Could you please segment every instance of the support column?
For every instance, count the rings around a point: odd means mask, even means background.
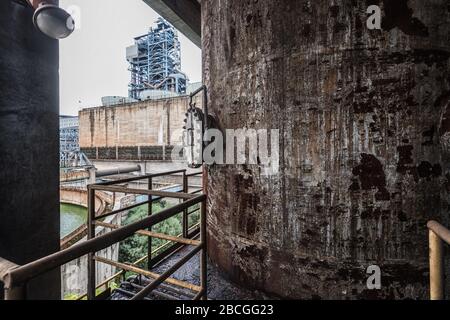
[[[429,298],[427,220],[434,218],[446,225],[450,200],[448,156],[443,155],[442,145],[450,145],[450,42],[450,13],[447,0],[423,1],[391,0],[356,1],[342,0],[302,0],[256,1],[202,0],[202,47],[204,82],[208,89],[211,112],[217,116],[218,127],[224,129],[279,130],[279,171],[270,175],[263,164],[214,165],[209,168],[208,193],[208,243],[210,258],[234,280],[244,285],[291,298],[353,299],[358,298]],[[366,286],[367,268],[372,265],[380,266],[382,275],[381,290],[371,290]],[[370,30],[367,26],[369,5],[379,5],[381,12],[381,30]]]
[[[50,39],[38,32],[32,24],[33,9],[14,1],[6,0],[0,2],[0,167],[0,256],[20,265],[30,262],[59,250],[60,240],[59,184],[59,59],[58,41]],[[27,299],[60,299],[60,271],[56,270],[30,282],[27,291]]]

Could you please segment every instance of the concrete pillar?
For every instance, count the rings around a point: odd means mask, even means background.
[[[59,202],[59,82],[58,73],[59,63],[58,42],[42,35],[33,27],[32,20],[33,10],[14,1],[8,0],[0,2],[0,178],[0,256],[18,264],[24,264],[59,250],[60,231]],[[31,299],[60,299],[60,271],[56,270],[30,283],[27,296]]]
[[[427,232],[426,221],[433,218],[447,224],[450,186],[449,156],[443,148],[450,139],[450,71],[450,14],[447,0],[423,1],[392,0],[350,1],[341,0],[255,1],[210,0],[202,2],[202,29],[204,80],[209,90],[210,110],[217,116],[220,128],[280,129],[280,169],[277,175],[265,176],[260,165],[214,166],[209,167],[209,253],[212,261],[240,283],[285,297],[296,298],[428,298]],[[366,9],[372,4],[379,5],[382,15],[382,30],[368,30]],[[370,290],[366,285],[369,265],[378,265],[381,269],[381,290]]]
[[[96,175],[97,169],[94,167],[92,167],[88,169],[89,175],[88,184],[95,184],[96,182]]]

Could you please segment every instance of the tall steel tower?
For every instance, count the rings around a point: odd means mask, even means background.
[[[181,65],[181,58],[180,45],[177,32],[167,21],[162,18],[158,18],[156,25],[149,30],[148,34],[143,35],[135,38],[135,44],[127,48],[127,59],[130,64],[131,80],[129,86],[129,97],[136,99],[143,99],[142,92],[149,90],[154,90],[162,94],[169,92],[180,94],[186,93],[187,76],[180,71]]]

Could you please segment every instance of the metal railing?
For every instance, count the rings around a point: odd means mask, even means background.
[[[443,300],[445,296],[444,290],[445,274],[444,268],[445,264],[445,258],[443,244],[444,242],[450,245],[450,231],[442,225],[435,221],[430,221],[426,224],[429,230],[429,258],[430,280],[430,300]]]
[[[28,282],[36,277],[83,256],[88,254],[88,285],[86,297],[90,300],[96,300],[96,263],[105,263],[120,269],[137,273],[155,279],[146,286],[139,289],[133,300],[143,299],[156,288],[164,282],[190,290],[195,292],[194,299],[207,299],[206,215],[206,194],[197,195],[187,193],[188,189],[187,178],[200,173],[187,175],[185,170],[172,171],[89,185],[88,190],[88,240],[66,249],[21,266],[0,258],[0,279],[4,284],[6,300],[19,300],[26,299],[26,287]],[[148,211],[148,216],[139,221],[123,226],[107,225],[99,219],[105,216],[95,217],[95,191],[106,191],[117,193],[146,195],[149,199],[139,204],[149,204]],[[128,238],[136,233],[148,236],[149,240],[148,263],[148,270],[141,269],[133,265],[113,261],[97,256],[96,252],[102,250]],[[152,226],[183,212],[183,222],[188,221],[184,217],[196,211],[189,212],[188,209],[200,203],[200,221],[199,226],[200,240],[192,239],[199,233],[194,230],[190,233],[188,228],[183,225],[183,230],[188,230],[178,237],[151,232]],[[169,277],[195,255],[200,251],[200,286]],[[169,175],[183,172],[183,192],[168,192],[152,190],[152,178]],[[194,248],[166,271],[160,275],[150,271],[155,262],[165,258],[177,249],[184,246],[190,246]],[[154,214],[150,211],[153,202],[163,198],[173,198],[182,200],[183,202]],[[151,238],[157,238],[176,243],[152,259]],[[148,189],[132,189],[121,185],[130,182],[144,179],[149,179]],[[108,233],[96,237],[95,229],[98,224],[113,230]],[[134,205],[117,210],[112,214],[117,214],[130,209]]]

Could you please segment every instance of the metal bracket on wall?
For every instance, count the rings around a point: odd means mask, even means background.
[[[185,155],[190,168],[198,168],[202,166],[203,162],[202,156],[204,148],[208,145],[203,138],[206,131],[211,128],[215,128],[216,121],[214,116],[208,113],[208,108],[207,87],[204,85],[199,88],[190,94],[189,108],[186,113],[186,117],[183,122],[185,122],[183,138]],[[203,92],[203,100],[202,109],[198,108],[194,102],[194,97],[201,92]]]

